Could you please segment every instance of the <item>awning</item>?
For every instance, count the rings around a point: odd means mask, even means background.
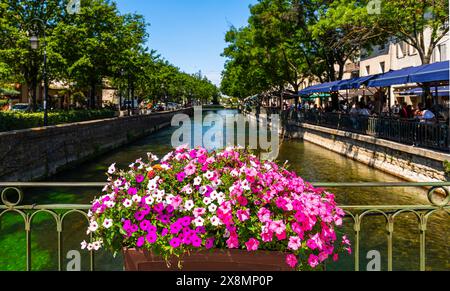
[[[371,75],[358,78],[354,79],[353,80],[350,84],[350,88],[347,89],[357,89],[361,88],[362,85],[367,85],[369,81],[378,77],[379,77],[379,74],[375,75]]]
[[[331,82],[315,85],[302,90],[299,93],[299,95],[304,96],[310,95],[316,93],[326,93],[343,90],[352,89],[359,89],[362,85],[366,85],[369,81],[379,76],[380,75],[372,75],[350,79]]]
[[[404,96],[412,96],[410,95],[418,96],[422,96],[423,94],[423,89],[419,87],[417,88],[416,88],[404,91],[399,93],[399,95]],[[448,86],[442,86],[438,87],[438,96],[442,97],[443,96],[450,96],[450,87]],[[434,96],[436,96],[436,91],[435,87],[430,87],[430,93]]]
[[[336,81],[332,82],[324,83],[312,86],[302,90],[299,93],[299,95],[310,95],[314,93],[326,93],[330,92],[337,91],[336,88],[342,81]]]
[[[372,80],[368,82],[368,87],[387,87],[392,85],[405,84],[411,83],[410,79],[410,75],[411,75],[423,69],[423,67],[409,67],[400,70],[390,71],[382,75],[381,75],[377,78]]]
[[[450,64],[448,60],[444,62],[440,62],[434,63],[427,65],[422,66],[420,70],[410,75],[410,82],[413,83],[436,82],[443,81],[449,81],[449,74],[450,74],[449,70]]]

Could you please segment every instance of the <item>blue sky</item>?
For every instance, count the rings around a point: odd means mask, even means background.
[[[258,0],[128,0],[116,0],[119,10],[123,13],[136,12],[145,16],[147,22],[151,24],[148,30],[150,36],[148,46],[158,51],[162,56],[185,72],[194,73],[200,71],[216,84],[220,84],[220,74],[223,68],[225,59],[220,56],[225,46],[224,35],[231,25],[238,27],[245,25],[249,16],[249,4],[255,4]]]

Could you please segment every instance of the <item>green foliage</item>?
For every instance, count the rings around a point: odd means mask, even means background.
[[[450,176],[450,162],[446,160],[445,162],[444,160],[443,167],[444,165],[444,170],[447,176]]]
[[[208,101],[218,94],[218,89],[205,78],[187,74],[165,61],[153,50],[147,48],[148,38],[147,28],[149,25],[141,14],[121,14],[113,0],[81,0],[81,13],[69,15],[65,9],[69,0],[50,0],[46,1],[24,0],[1,0],[0,5],[0,84],[20,82],[28,85],[28,88],[35,88],[43,78],[43,45],[36,52],[31,49],[28,35],[34,30],[43,44],[44,27],[37,22],[33,22],[33,18],[40,18],[47,24],[45,29],[48,59],[47,71],[49,75],[49,80],[59,81],[70,86],[69,91],[84,93],[77,96],[79,104],[89,104],[94,107],[94,99],[105,82],[121,90],[121,96],[128,96],[126,90],[130,89],[130,94],[139,99],[150,99],[154,101],[180,101],[192,98]],[[30,89],[29,96],[33,95]]]
[[[376,1],[364,0],[337,0],[333,1],[313,0],[260,0],[250,8],[251,15],[246,26],[241,28],[231,27],[225,38],[228,44],[223,53],[227,60],[223,74],[221,87],[223,94],[243,98],[267,91],[279,94],[283,91],[291,91],[297,93],[298,86],[303,80],[311,79],[323,82],[343,79],[345,66],[348,61],[355,61],[362,50],[368,50],[374,45],[384,43],[391,37],[404,41],[416,48],[424,64],[430,62],[432,53],[437,44],[448,33],[448,0],[411,0],[381,1],[380,11],[372,11],[370,5]],[[431,30],[431,38],[424,37],[424,29]]]
[[[0,112],[0,132],[7,131],[39,127],[43,126],[43,113],[33,113],[11,112]],[[54,125],[99,119],[115,117],[115,112],[111,110],[71,110],[73,111],[50,112],[48,115],[48,119],[49,125]]]

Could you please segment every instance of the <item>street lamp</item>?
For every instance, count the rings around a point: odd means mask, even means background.
[[[48,94],[48,89],[47,66],[47,53],[46,30],[46,26],[45,22],[41,19],[37,18],[35,18],[31,20],[31,22],[35,22],[41,24],[43,28],[43,34],[44,40],[43,44],[44,54],[43,79],[44,83],[44,100],[43,104],[44,114],[44,126],[48,126],[48,112],[47,108]],[[32,31],[31,33],[30,40],[31,49],[36,50],[39,48],[40,43],[38,35],[37,36],[36,31]]]

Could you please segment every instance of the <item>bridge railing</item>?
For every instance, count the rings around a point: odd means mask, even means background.
[[[419,234],[418,238],[420,246],[419,256],[420,264],[419,270],[424,272],[427,268],[427,240],[428,224],[436,212],[443,211],[450,216],[450,197],[449,193],[450,181],[440,183],[313,183],[314,186],[327,189],[346,188],[358,188],[362,189],[399,187],[405,188],[428,187],[428,204],[423,205],[344,205],[340,206],[346,213],[346,225],[350,224],[354,233],[354,271],[360,271],[361,243],[361,237],[362,225],[366,218],[374,215],[384,218],[387,232],[387,270],[392,271],[395,260],[393,253],[393,237],[396,229],[394,226],[397,218],[402,214],[411,214],[416,217]],[[91,206],[82,204],[58,204],[42,205],[38,204],[22,205],[24,196],[30,188],[50,189],[55,188],[102,188],[105,183],[0,183],[1,194],[0,213],[0,236],[9,235],[1,233],[1,221],[7,213],[14,213],[20,216],[24,224],[24,234],[26,238],[26,270],[32,270],[32,239],[33,219],[40,213],[50,214],[56,224],[57,244],[58,270],[64,270],[63,263],[64,258],[62,244],[63,239],[62,235],[64,221],[72,214],[81,214],[87,228],[89,219],[87,213]],[[94,254],[91,250],[89,270],[95,271],[95,261]],[[442,225],[443,236],[447,235],[448,227]]]
[[[426,123],[415,120],[385,117],[360,116],[343,113],[331,113],[306,111],[298,112],[284,112],[289,120],[297,122],[310,124],[371,136],[405,144],[408,145],[438,150],[448,152],[450,151],[450,134],[449,125],[445,123]]]

